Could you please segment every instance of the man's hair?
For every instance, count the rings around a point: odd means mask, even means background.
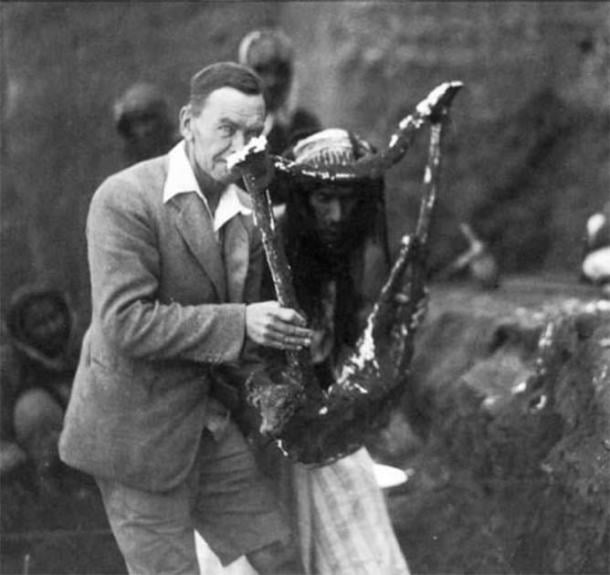
[[[260,79],[251,68],[234,62],[227,61],[213,64],[202,69],[193,76],[190,83],[190,91],[189,104],[196,114],[200,113],[208,96],[215,90],[225,87],[233,88],[247,95],[263,95],[263,87]]]

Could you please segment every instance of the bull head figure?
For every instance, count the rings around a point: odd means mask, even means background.
[[[362,158],[351,165],[320,169],[298,165],[283,158],[267,155],[265,137],[256,139],[229,159],[229,165],[241,175],[252,198],[255,220],[261,231],[263,245],[280,305],[299,310],[288,262],[283,247],[276,234],[271,206],[266,189],[275,170],[288,177],[339,183],[366,177],[379,177],[404,156],[419,129],[426,124],[430,124],[430,141],[419,214],[415,234],[403,236],[400,251],[354,351],[339,367],[337,380],[326,390],[322,390],[316,379],[308,350],[286,353],[286,368],[272,379],[253,376],[247,383],[249,401],[262,415],[261,432],[276,440],[288,456],[303,463],[324,464],[354,451],[360,447],[368,434],[386,424],[392,407],[404,391],[413,350],[415,332],[425,312],[427,293],[425,283],[425,250],[439,182],[442,132],[453,98],[462,86],[462,82],[448,82],[440,85],[415,107],[415,111],[403,119],[384,150],[371,157]]]

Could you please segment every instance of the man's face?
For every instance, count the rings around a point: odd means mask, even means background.
[[[247,144],[251,139],[260,135],[264,127],[265,109],[263,95],[248,95],[230,87],[222,87],[212,92],[207,98],[199,114],[197,116],[189,105],[181,110],[181,131],[187,145],[187,153],[197,177],[206,176],[223,185],[230,183],[235,177],[231,175],[227,167],[227,157]]]
[[[56,356],[65,348],[69,335],[70,328],[69,321],[64,308],[51,298],[42,297],[32,301],[24,311],[22,320],[23,324],[23,329],[28,340],[35,348],[51,356]]]
[[[313,210],[318,235],[323,243],[333,246],[338,247],[349,227],[350,219],[353,215],[358,201],[357,192],[351,187],[322,186],[309,194],[309,203]]]
[[[264,85],[266,101],[270,112],[273,112],[282,106],[288,95],[292,79],[292,73],[290,64],[275,60],[254,67],[254,69],[261,79]]]

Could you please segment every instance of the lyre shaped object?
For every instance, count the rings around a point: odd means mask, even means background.
[[[452,100],[462,86],[461,82],[449,82],[440,85],[418,104],[414,112],[402,120],[385,149],[371,157],[365,157],[348,166],[332,166],[321,169],[296,164],[283,158],[268,156],[264,138],[257,139],[230,159],[229,166],[240,173],[253,201],[255,220],[260,229],[264,248],[279,302],[284,306],[299,309],[286,255],[275,231],[273,216],[266,188],[274,170],[288,177],[336,183],[380,176],[405,155],[417,132],[426,124],[430,124],[430,139],[419,215],[414,235],[404,235],[398,256],[353,352],[337,369],[338,378],[327,390],[322,390],[316,379],[308,350],[287,353],[286,367],[271,380],[267,377],[252,377],[248,383],[248,400],[262,415],[261,432],[274,439],[289,457],[306,464],[324,464],[350,453],[362,446],[368,434],[386,424],[392,408],[404,391],[413,350],[415,333],[425,313],[427,295],[425,254],[431,219],[437,195],[440,174],[442,133]]]

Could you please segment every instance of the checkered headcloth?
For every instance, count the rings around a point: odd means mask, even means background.
[[[316,133],[298,142],[293,149],[294,159],[297,164],[306,164],[316,168],[322,168],[334,165],[340,165],[345,166],[353,163],[359,158],[373,153],[371,146],[359,137],[343,129],[331,128]]]

